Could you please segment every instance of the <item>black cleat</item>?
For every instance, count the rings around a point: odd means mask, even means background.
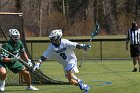
[[[137,68],[135,68],[131,71],[133,72],[137,72]]]

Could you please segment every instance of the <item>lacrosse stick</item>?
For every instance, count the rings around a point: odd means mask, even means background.
[[[96,25],[92,33],[91,34],[91,38],[88,45],[90,46],[89,49],[91,47],[91,43],[94,37],[98,35],[99,27],[99,25],[96,21]],[[86,59],[87,53],[87,51],[90,51],[88,50],[84,51],[83,50],[83,54],[79,67],[81,67],[83,62],[84,58]]]
[[[96,26],[94,31],[92,32],[90,41],[89,42],[90,46],[91,44],[91,43],[94,37],[98,35],[99,29],[99,25],[100,24],[96,23]]]
[[[20,60],[23,64],[23,66],[24,64],[26,68],[27,67],[33,74],[33,70],[28,66],[27,62],[23,60],[20,58],[19,58],[10,52],[3,48],[2,49],[2,44],[0,44],[0,49],[1,49],[6,52],[13,56],[15,58]]]

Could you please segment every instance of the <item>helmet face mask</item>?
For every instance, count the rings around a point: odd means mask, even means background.
[[[12,37],[12,40],[16,43],[20,38],[20,34],[18,30],[16,29],[10,29],[9,31],[10,35],[9,33],[10,37],[11,39]]]
[[[20,36],[16,35],[11,37],[16,43],[20,38]]]
[[[59,45],[63,34],[62,35],[62,30],[60,29],[56,29],[58,30],[52,30],[49,36],[50,40],[51,43],[54,44]]]

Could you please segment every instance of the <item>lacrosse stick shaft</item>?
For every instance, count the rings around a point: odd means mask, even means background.
[[[6,40],[7,40],[7,38],[1,26],[0,25],[0,29]]]
[[[99,26],[96,22],[96,25],[95,29],[91,34],[91,38],[89,42],[89,44],[90,46],[93,39],[93,37],[97,36],[98,35],[99,27]],[[88,50],[83,53],[85,54],[83,54],[85,59],[86,59],[87,53],[87,51],[90,51]],[[79,67],[81,67],[83,62],[83,57],[82,57]]]
[[[83,60],[87,58],[87,51],[90,51],[88,50],[84,51],[86,50],[82,51],[84,52],[80,63],[79,67],[81,67],[83,63]],[[89,42],[89,45],[91,45],[92,39],[92,37]]]
[[[86,59],[86,51],[84,49],[83,53],[84,52],[80,63],[79,67],[81,67],[84,59]]]
[[[32,72],[34,71],[32,70],[28,67],[28,65],[25,61],[20,58],[19,60]],[[1,47],[1,43],[0,45],[0,49],[1,49],[8,53],[14,57],[18,59],[15,55]]]

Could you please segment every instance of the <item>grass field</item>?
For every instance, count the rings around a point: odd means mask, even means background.
[[[107,60],[103,61],[95,60],[86,60],[83,64],[81,68],[79,68],[80,72],[80,73],[76,75],[81,78],[86,83],[91,87],[91,89],[89,93],[139,93],[140,91],[140,72],[131,72],[132,68],[133,68],[131,60]],[[6,90],[5,93],[82,93],[79,88],[71,85],[34,85],[37,87],[41,89],[38,91],[25,91],[26,86],[6,86]],[[56,62],[52,61],[48,61],[48,62],[43,63],[40,69],[46,74],[52,78],[55,79],[60,80],[67,81],[64,76],[64,74],[61,65]]]

